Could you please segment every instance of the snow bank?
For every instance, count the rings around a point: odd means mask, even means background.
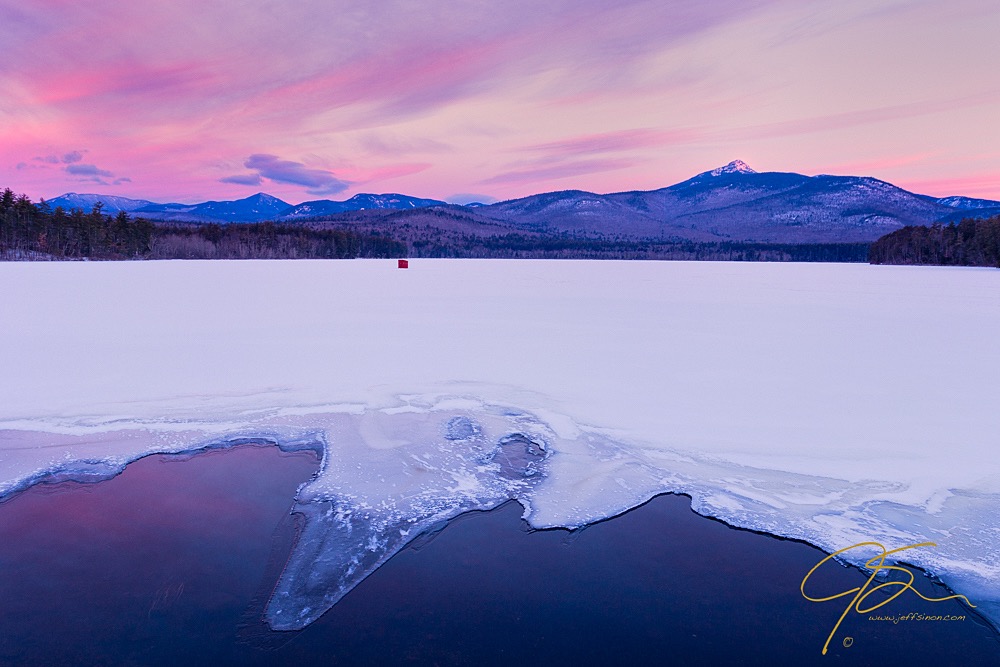
[[[457,513],[517,497],[535,527],[577,526],[616,514],[666,490],[691,493],[697,510],[738,525],[807,540],[832,551],[869,539],[893,546],[934,540],[938,547],[907,551],[907,558],[990,610],[1000,601],[1000,462],[995,450],[1000,424],[1000,346],[1000,272],[995,270],[795,264],[420,260],[400,272],[392,261],[168,262],[0,264],[0,495],[50,474],[106,476],[145,452],[186,450],[252,438],[325,451],[322,474],[298,493],[308,527],[268,612],[275,627],[297,627],[312,620],[417,533]]]

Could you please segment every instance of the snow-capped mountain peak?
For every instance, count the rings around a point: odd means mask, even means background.
[[[736,159],[726,165],[707,172],[707,175],[716,176],[720,176],[726,174],[732,174],[736,173],[747,174],[754,174],[758,173],[742,160]]]
[[[263,203],[281,205],[288,206],[287,203],[267,193],[260,192],[245,199],[249,201],[255,201]]]
[[[103,213],[112,215],[120,211],[131,212],[153,203],[149,201],[133,199],[114,195],[86,194],[69,192],[51,199],[47,202],[51,208],[61,207],[67,211],[78,208],[88,212],[99,202],[103,205]]]

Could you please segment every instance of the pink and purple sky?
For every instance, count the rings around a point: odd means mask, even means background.
[[[316,198],[343,199],[360,192],[392,192],[457,201],[504,199],[546,191],[575,188],[603,192],[664,187],[739,157],[760,171],[870,175],[931,196],[955,194],[1000,199],[1000,75],[995,37],[1000,31],[1000,3],[991,0],[533,0],[414,2],[410,0],[283,0],[134,2],[122,0],[0,0],[0,186],[47,199],[71,190],[179,202],[241,198],[262,190],[293,203]]]

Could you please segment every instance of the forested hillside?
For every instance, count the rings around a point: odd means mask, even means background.
[[[869,262],[873,264],[920,264],[966,266],[989,266],[1000,267],[1000,215],[985,219],[966,219],[956,224],[924,226],[908,226],[883,236],[871,245],[869,252]]]

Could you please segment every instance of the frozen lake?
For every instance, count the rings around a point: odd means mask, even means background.
[[[254,438],[323,454],[322,474],[297,492],[295,508],[307,518],[303,541],[285,571],[267,614],[274,628],[306,626],[421,531],[466,511],[518,500],[533,527],[574,527],[619,514],[663,492],[687,492],[698,511],[736,525],[808,541],[830,552],[870,540],[892,549],[930,541],[936,545],[907,550],[902,559],[932,572],[1000,623],[1000,461],[994,449],[1000,426],[1000,347],[1000,271],[990,270],[844,265],[541,261],[422,260],[403,271],[384,261],[302,262],[179,262],[0,264],[0,369],[0,492],[10,493],[45,475],[107,476],[146,452],[185,450]]]

